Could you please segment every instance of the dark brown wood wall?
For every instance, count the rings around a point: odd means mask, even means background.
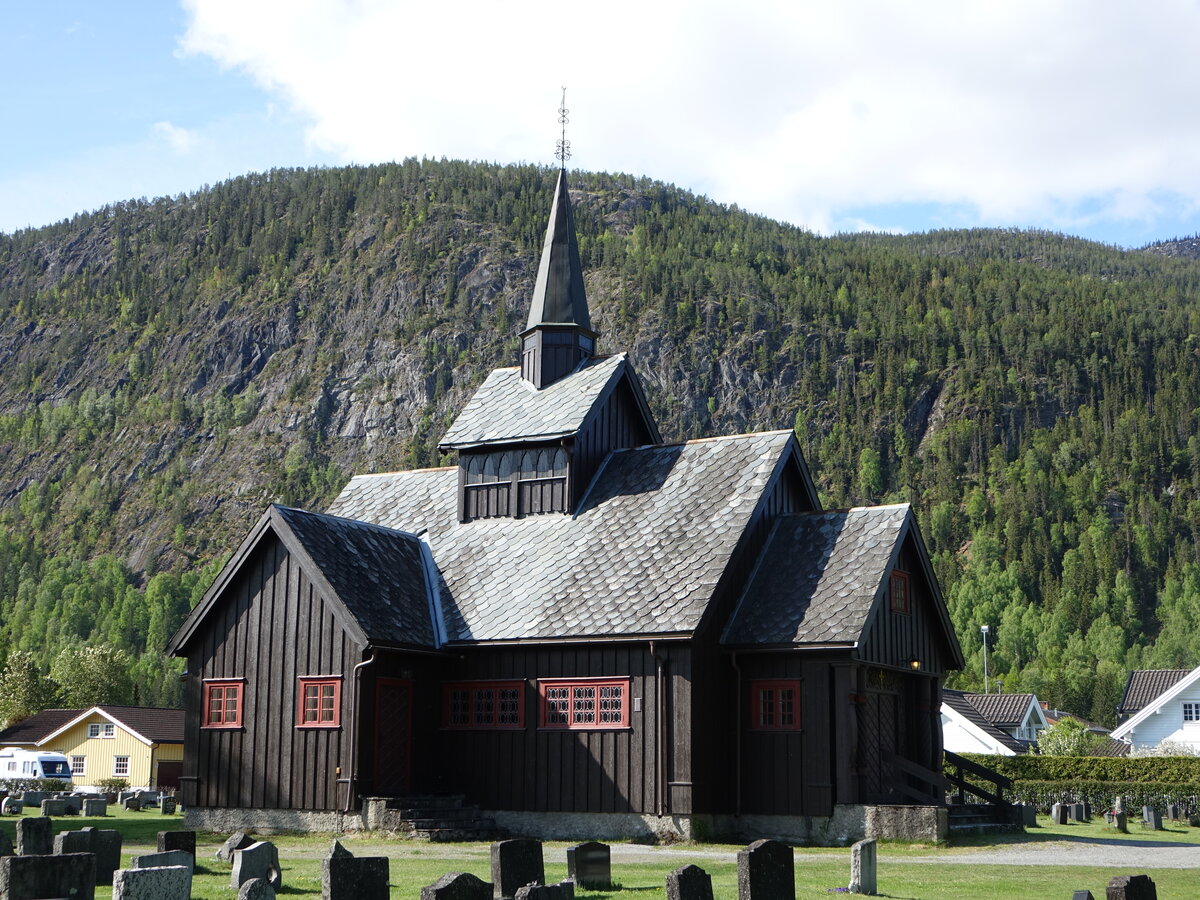
[[[944,675],[947,664],[944,639],[941,635],[941,625],[933,605],[933,594],[917,559],[912,537],[908,536],[902,547],[898,567],[909,574],[910,613],[898,613],[891,610],[888,596],[884,597],[873,619],[869,621],[867,633],[859,651],[859,658],[865,662],[881,665],[908,668],[912,659],[920,661],[922,671],[936,675]]]
[[[604,459],[612,450],[642,446],[650,442],[650,436],[628,383],[622,381],[610,395],[607,400],[585,423],[574,442],[571,477],[572,509],[576,507]]]
[[[647,643],[571,645],[552,647],[490,647],[455,650],[461,657],[444,665],[443,678],[449,681],[525,680],[525,723],[522,729],[452,729],[441,724],[441,684],[418,685],[417,720],[423,724],[414,729],[415,792],[431,787],[462,793],[484,809],[656,813],[661,796],[656,788],[655,760],[661,746],[664,751],[659,776],[663,783],[690,781],[688,740],[691,734],[691,654],[687,644],[660,642],[656,649],[664,664],[664,701],[660,709],[656,681],[656,663]],[[630,727],[618,730],[564,730],[539,728],[537,678],[596,677],[630,677]],[[671,802],[670,812],[689,813],[689,796],[677,790],[662,797]]]
[[[280,541],[268,535],[249,557],[208,616],[189,654],[186,711],[185,801],[201,807],[282,808],[321,810],[338,809],[345,803],[345,787],[338,784],[338,767],[349,770],[353,692],[351,672],[363,653],[334,618],[329,605]],[[306,729],[296,728],[298,676],[343,675],[339,729]],[[244,678],[242,728],[206,729],[201,727],[203,679]]]

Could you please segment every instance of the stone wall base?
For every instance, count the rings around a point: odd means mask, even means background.
[[[183,829],[228,834],[238,831],[264,835],[286,832],[316,832],[339,833],[363,830],[365,826],[362,813],[352,812],[269,809],[213,808],[186,808],[183,815]]]

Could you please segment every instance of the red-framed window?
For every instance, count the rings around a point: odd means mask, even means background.
[[[539,681],[540,727],[556,729],[616,729],[629,727],[630,683],[627,679],[548,679]]]
[[[890,607],[893,612],[907,614],[911,613],[911,603],[909,575],[902,571],[896,570],[891,573],[889,593],[890,597]]]
[[[303,676],[298,679],[296,727],[313,728],[336,728],[340,726],[341,695],[341,678],[337,676]]]
[[[525,683],[521,681],[495,681],[491,682],[453,682],[443,686],[443,726],[450,728],[523,728],[525,720]]]
[[[235,680],[214,680],[204,682],[202,728],[228,728],[241,727],[242,723],[244,684],[244,679]]]
[[[796,730],[800,728],[800,682],[796,680],[759,680],[751,682],[751,729],[756,730]]]

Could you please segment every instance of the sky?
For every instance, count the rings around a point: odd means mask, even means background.
[[[39,226],[125,199],[177,195],[241,174],[281,167],[333,166],[424,157],[553,164],[562,87],[567,87],[569,168],[646,175],[823,234],[864,230],[902,232],[981,226],[1049,229],[1131,248],[1200,231],[1200,0],[1004,0],[822,0],[609,0],[596,4],[460,0],[107,0],[5,1],[0,37],[0,71],[8,84],[0,133],[0,232]]]

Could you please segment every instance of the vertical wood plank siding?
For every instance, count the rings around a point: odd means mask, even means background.
[[[415,791],[427,785],[450,786],[484,808],[538,811],[580,812],[585,811],[654,813],[658,802],[655,781],[658,715],[655,661],[645,643],[470,649],[443,676],[453,681],[520,680],[525,681],[525,723],[522,729],[453,729],[442,726],[440,686],[434,679],[417,688],[425,722],[437,722],[429,731],[414,728],[415,754],[422,761]],[[540,729],[537,687],[539,677],[629,677],[629,728],[608,730]],[[662,644],[656,649],[665,660],[666,704],[662,712],[662,730],[668,746],[663,782],[688,780],[690,686],[689,682],[690,652],[683,644]],[[691,809],[672,809],[685,814]]]
[[[650,440],[630,388],[622,381],[603,405],[599,406],[584,424],[575,439],[571,478],[572,508],[575,508],[602,462],[611,450],[635,447],[647,444]]]
[[[917,562],[910,535],[902,546],[898,568],[909,573],[910,614],[892,612],[887,596],[868,627],[864,642],[859,651],[859,658],[870,663],[907,668],[912,659],[920,660],[921,671],[938,675],[945,674],[947,658],[933,604],[930,588]]]
[[[187,755],[185,792],[195,806],[329,810],[339,808],[345,803],[344,790],[339,790],[337,768],[349,766],[353,666],[361,659],[362,648],[350,641],[332,614],[329,605],[279,541],[273,538],[263,541],[228,590],[218,615],[211,616],[188,661],[189,677],[186,689],[186,741],[197,750]],[[339,728],[296,729],[297,679],[303,675],[343,676]],[[203,679],[244,678],[242,727],[237,729],[202,729]]]

